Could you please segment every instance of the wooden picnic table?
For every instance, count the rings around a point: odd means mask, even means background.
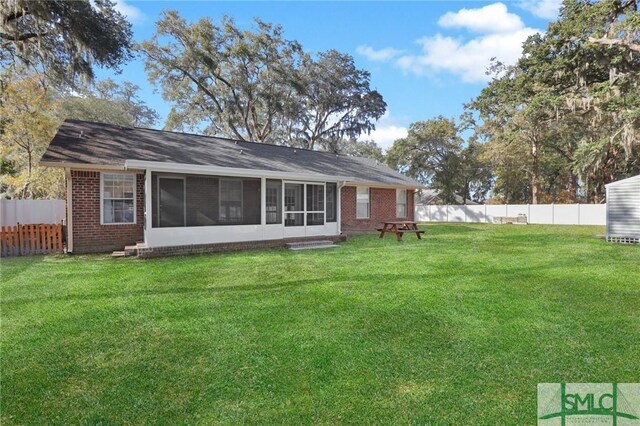
[[[390,221],[388,222],[382,222],[384,223],[383,227],[377,229],[380,233],[380,238],[384,237],[385,233],[392,233],[396,235],[398,241],[402,241],[402,237],[404,233],[415,233],[418,239],[421,239],[421,235],[426,231],[419,230],[416,222],[410,221]]]

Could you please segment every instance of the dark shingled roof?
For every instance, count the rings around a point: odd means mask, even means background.
[[[330,153],[266,144],[231,140],[222,138],[130,127],[68,119],[61,125],[40,162],[52,167],[59,163],[85,165],[124,166],[126,160],[135,160],[252,169],[286,172],[318,174],[349,178],[357,182],[375,183],[419,188],[421,184],[373,160]]]

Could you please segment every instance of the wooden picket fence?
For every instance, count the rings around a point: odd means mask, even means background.
[[[29,224],[25,225],[19,224],[16,226],[2,226],[0,230],[0,236],[1,254],[3,257],[8,256],[20,256],[63,252],[63,228],[62,224]]]

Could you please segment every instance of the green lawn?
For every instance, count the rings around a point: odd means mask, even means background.
[[[376,236],[355,236],[335,250],[309,251],[272,250],[151,260],[112,259],[106,256],[52,256],[2,260],[1,310],[1,424],[243,423],[332,424],[339,423],[532,424],[536,423],[536,385],[540,382],[640,382],[640,246],[610,244],[594,236],[605,232],[602,227],[456,225],[432,224],[421,242],[408,234],[400,245],[392,235],[380,241]]]

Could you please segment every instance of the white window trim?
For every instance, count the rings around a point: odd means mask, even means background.
[[[137,225],[137,177],[136,173],[128,172],[122,172],[116,171],[114,172],[100,172],[100,224],[105,226],[116,225]],[[104,223],[104,175],[133,175],[133,222],[120,222]]]
[[[371,213],[371,188],[369,187],[356,187],[356,219],[370,219]],[[358,216],[358,188],[366,188],[367,190],[368,195],[367,204],[367,215],[365,216]]]
[[[408,204],[407,200],[408,192],[406,189],[396,189],[396,217],[399,218],[407,218],[408,216]],[[404,203],[398,203],[398,193],[400,192],[404,192]],[[400,205],[404,205],[404,215],[399,217],[398,212],[398,206]]]
[[[242,225],[245,217],[244,212],[244,188],[243,179],[225,178],[219,178],[218,195],[218,220],[219,224]],[[236,182],[240,182],[240,195],[241,217],[239,223],[233,219],[233,221],[228,219],[222,220],[220,216],[222,197],[221,198],[222,191],[221,189],[223,181]]]

